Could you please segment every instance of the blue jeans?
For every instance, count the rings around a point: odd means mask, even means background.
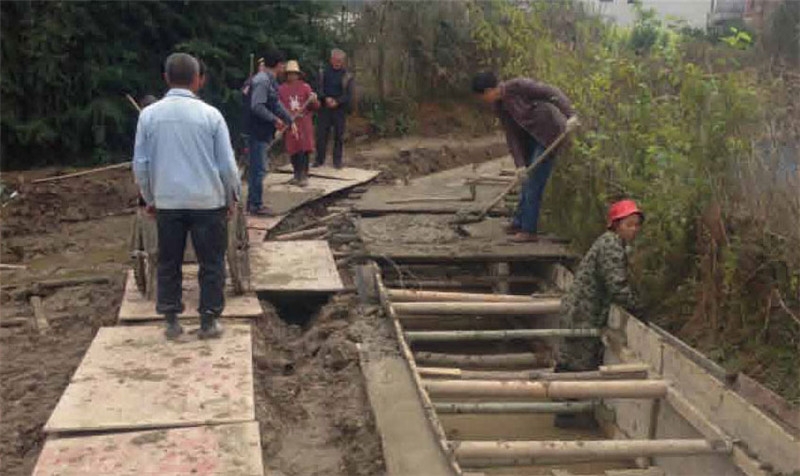
[[[263,204],[263,180],[268,168],[268,156],[266,148],[268,142],[258,140],[251,136],[249,142],[249,155],[248,186],[247,209],[252,210],[260,208]]]
[[[512,225],[516,228],[526,232],[533,233],[537,232],[541,201],[548,180],[551,174],[554,158],[552,155],[535,170],[526,179],[521,188],[519,203]],[[526,162],[527,167],[547,149],[531,137],[529,148],[531,152]]]

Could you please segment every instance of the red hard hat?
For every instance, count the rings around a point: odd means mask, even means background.
[[[615,221],[625,218],[634,214],[639,214],[643,222],[644,218],[644,214],[639,209],[633,200],[621,200],[611,205],[608,211],[607,222],[607,227],[610,228]]]

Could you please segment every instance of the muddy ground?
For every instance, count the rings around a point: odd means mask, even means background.
[[[1,272],[0,321],[27,324],[0,329],[0,475],[30,475],[45,437],[41,430],[99,327],[115,324],[122,295],[124,275],[128,267],[128,245],[137,191],[127,168],[50,183],[32,184],[35,179],[61,172],[51,169],[20,173],[3,173],[3,183],[21,194],[2,209],[0,263],[27,265],[26,270]],[[392,347],[390,330],[372,313],[355,307],[355,295],[344,294],[302,310],[264,295],[265,316],[255,325],[256,402],[266,468],[271,476],[344,475],[374,475],[383,472],[382,452],[357,361],[356,343],[365,342]],[[501,138],[493,136],[481,138],[412,138],[354,146],[346,159],[349,165],[383,169],[382,182],[401,180],[467,163],[483,161],[507,153]],[[108,277],[105,283],[37,290],[35,283],[47,280],[88,276]],[[34,329],[30,296],[40,293],[52,328],[45,334]],[[326,211],[326,205],[337,203],[334,197],[300,210],[282,224],[288,229]]]

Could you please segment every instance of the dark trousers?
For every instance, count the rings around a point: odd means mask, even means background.
[[[268,168],[268,153],[266,149],[268,142],[261,141],[252,136],[249,138],[249,157],[248,180],[248,187],[247,206],[248,210],[255,210],[263,206],[263,180]]]
[[[317,134],[317,149],[316,164],[321,165],[325,163],[328,138],[330,129],[333,128],[334,135],[333,140],[333,163],[335,167],[342,167],[343,153],[343,138],[346,121],[346,111],[342,106],[335,109],[322,108],[318,113]]]
[[[187,210],[161,209],[157,210],[158,245],[159,250],[157,276],[158,280],[156,311],[160,314],[181,314],[184,310],[182,299],[182,269],[187,233],[191,234],[192,242],[199,265],[198,279],[200,288],[200,301],[198,311],[201,315],[206,314],[221,315],[224,308],[225,264],[225,254],[227,246],[227,210],[224,208],[211,210]]]
[[[308,176],[309,162],[309,152],[300,152],[302,153],[295,154],[291,156],[291,161],[293,169],[295,179],[298,180]]]
[[[541,202],[546,185],[552,171],[554,158],[552,155],[535,169],[522,185],[520,193],[519,202],[513,222],[514,227],[523,231],[531,233],[537,233]],[[526,162],[526,166],[530,165],[545,151],[545,147],[540,144],[531,137],[529,148],[531,152],[529,157]]]

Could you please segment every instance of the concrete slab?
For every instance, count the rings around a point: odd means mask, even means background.
[[[469,195],[469,188],[464,181],[484,176],[493,176],[500,177],[501,170],[513,168],[513,160],[508,156],[479,164],[468,165],[424,176],[410,181],[408,185],[393,185],[371,187],[358,201],[354,206],[354,211],[365,214],[380,213],[452,213],[473,207],[479,207],[495,197],[506,185],[502,183],[493,184],[483,183],[476,185],[476,201],[462,201],[461,198]],[[420,200],[429,197],[452,198],[452,201],[430,201]],[[404,203],[391,203],[399,200],[414,200]]]
[[[251,285],[255,291],[305,292],[338,292],[344,289],[341,279],[328,243],[322,240],[311,240],[307,241],[268,241],[251,245]]]
[[[155,310],[155,302],[147,300],[136,288],[133,271],[129,271],[119,312],[119,322],[137,322],[164,319]],[[257,297],[254,293],[249,293],[239,296],[234,295],[229,285],[226,294],[226,304],[222,317],[252,318],[262,315],[263,311]],[[185,308],[185,312],[179,316],[183,318],[200,318],[197,310],[199,303],[199,286],[197,282],[198,267],[194,265],[184,265],[183,297]]]
[[[366,380],[369,399],[376,418],[378,429],[381,437],[387,476],[450,476],[455,474],[445,456],[440,450],[439,444],[431,429],[418,395],[407,363],[398,355],[388,355],[372,356],[362,348],[361,357],[361,368]]]
[[[212,423],[234,423],[254,420],[251,336],[250,325],[227,325],[222,339],[200,340],[188,333],[175,342],[166,341],[161,326],[104,327],[99,330],[80,365],[45,426],[46,433],[144,429],[190,426]]]
[[[48,439],[43,448],[33,472],[33,476],[83,476],[91,474],[100,475],[134,476],[143,475],[176,476],[192,475],[261,476],[263,471],[258,423],[252,422],[237,424],[97,435]]]
[[[468,232],[469,236],[458,233],[451,225],[452,216],[424,214],[394,214],[375,217],[361,218],[358,223],[359,236],[364,242],[368,254],[375,259],[391,258],[396,261],[430,262],[435,261],[536,261],[546,259],[556,260],[573,258],[574,254],[562,243],[542,240],[535,243],[512,243],[503,231],[504,220],[492,218],[462,227]]]

